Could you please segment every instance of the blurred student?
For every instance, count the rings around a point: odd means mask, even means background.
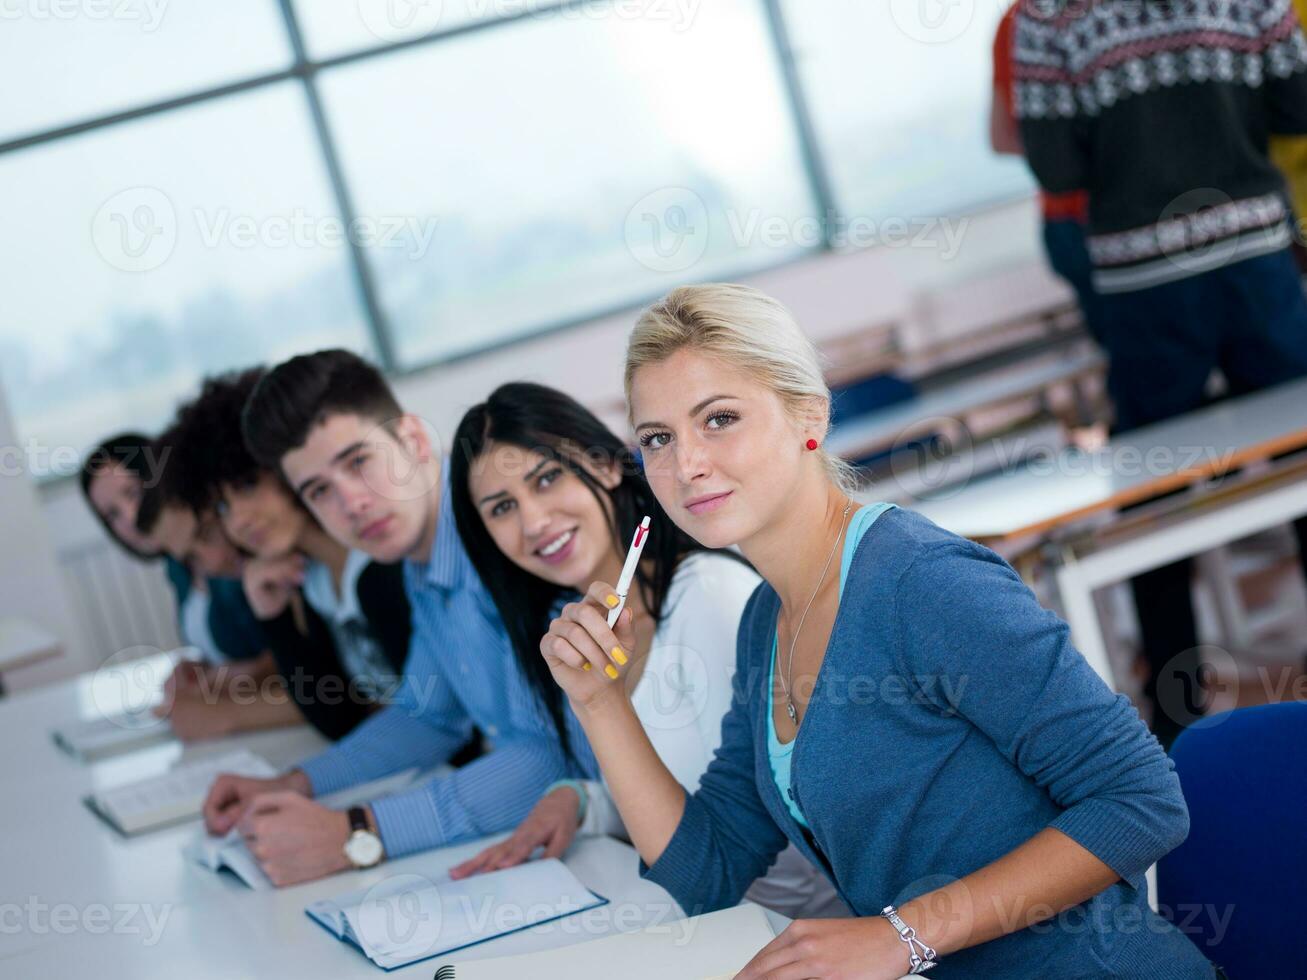
[[[167,716],[175,733],[184,740],[215,738],[242,731],[295,724],[302,720],[286,696],[278,671],[270,635],[249,602],[243,580],[246,558],[224,532],[219,517],[203,488],[201,459],[207,450],[190,432],[186,423],[187,406],[183,404],[173,422],[154,442],[160,459],[165,460],[157,480],[144,490],[137,515],[137,528],[179,564],[193,571],[196,582],[240,590],[245,609],[259,631],[266,652],[252,665],[181,661],[165,686],[163,702],[154,709],[157,715]],[[212,608],[205,617],[190,617],[187,635],[201,637],[195,645],[204,650],[211,641],[202,634]]]
[[[1102,341],[1109,355],[1108,389],[1115,407],[1115,432],[1125,432],[1195,410],[1209,401],[1209,382],[1218,370],[1230,395],[1241,395],[1307,375],[1307,299],[1290,249],[1292,216],[1283,176],[1268,157],[1271,134],[1307,134],[1307,43],[1290,0],[1244,0],[1216,5],[1197,0],[1141,4],[1127,0],[1094,0],[1088,3],[1021,3],[1015,31],[1015,106],[1027,159],[1042,186],[1052,194],[1088,189],[1089,247],[1102,314]],[[1199,652],[1191,591],[1191,561],[1182,561],[1138,576],[1132,583],[1145,655],[1152,669],[1144,693],[1153,705],[1153,729],[1165,744],[1202,713]],[[1307,566],[1307,520],[1295,524],[1301,558]]]
[[[573,718],[565,752],[553,720],[523,673],[495,604],[470,561],[453,516],[446,463],[436,454],[421,419],[402,411],[380,372],[357,356],[341,349],[295,357],[271,370],[257,386],[244,411],[245,442],[256,461],[279,472],[321,524],[335,539],[384,563],[403,560],[414,629],[404,679],[394,702],[371,716],[341,742],[280,777],[264,781],[223,774],[210,789],[204,808],[206,826],[215,834],[239,825],[261,866],[275,884],[285,885],[516,827],[556,779],[598,776],[592,753]],[[447,760],[468,741],[475,723],[492,746],[483,757],[418,787],[342,813],[310,799],[412,767],[433,768]]]
[[[1088,196],[1082,188],[1055,194],[1041,188],[1039,197],[1042,219],[1042,237],[1049,266],[1075,291],[1086,329],[1095,340],[1100,340],[1100,311],[1092,280],[1092,265],[1086,244],[1086,229],[1088,218]],[[993,81],[990,117],[990,139],[992,148],[997,154],[1025,156],[1013,103],[1013,41],[1018,1],[1011,6],[1000,20],[993,46]]]
[[[210,684],[218,684],[219,673],[263,678],[274,668],[266,637],[248,603],[238,576],[218,577],[223,573],[235,573],[239,567],[238,554],[219,538],[213,548],[200,547],[197,563],[202,566],[198,571],[169,554],[153,537],[137,528],[142,499],[156,488],[168,462],[160,447],[143,434],[126,432],[107,439],[88,453],[80,473],[81,493],[111,539],[130,555],[144,561],[162,560],[176,601],[179,633],[184,643],[201,651],[208,659],[204,664],[183,660],[167,684],[169,696],[179,684],[195,682],[205,673]],[[180,547],[175,523],[173,541],[186,560],[192,555],[190,547]]]
[[[200,495],[191,506],[216,512],[229,539],[248,554],[242,574],[250,604],[264,624],[280,675],[300,714],[330,740],[343,737],[392,694],[399,683],[410,640],[410,613],[400,565],[375,563],[363,551],[347,549],[326,534],[275,472],[260,466],[246,450],[241,427],[241,411],[264,371],[261,367],[207,378],[199,394],[180,412],[181,440],[204,449],[187,457],[196,470],[189,482]],[[228,699],[217,706],[236,731],[245,726],[248,713]]]
[[[748,287],[712,284],[675,290],[641,315],[628,344],[625,378],[630,413],[652,492],[680,529],[708,548],[738,547],[766,580],[746,604],[738,636],[734,695],[715,757],[692,794],[667,770],[630,702],[622,676],[638,665],[609,653],[637,650],[638,616],[628,608],[610,630],[605,614],[612,583],[595,582],[554,620],[539,649],[591,740],[607,785],[649,876],[689,911],[733,906],[788,844],[824,870],[854,917],[796,920],[737,974],[740,979],[842,977],[893,980],[939,959],[941,976],[1022,978],[1119,976],[1209,980],[1215,971],[1185,935],[1150,910],[1144,872],[1185,837],[1188,813],[1171,764],[1126,697],[1113,694],[1070,643],[1069,630],[996,554],[890,504],[855,504],[851,473],[822,447],[829,425],[829,397],[815,349],[783,306]]]
[[[564,697],[540,655],[539,644],[559,606],[597,580],[617,582],[634,529],[647,514],[652,523],[627,603],[641,622],[625,683],[633,705],[661,760],[690,793],[694,790],[721,740],[721,719],[729,708],[740,614],[761,579],[736,553],[708,551],[684,533],[662,512],[628,447],[597,418],[568,395],[533,383],[503,385],[465,415],[455,435],[450,461],[453,508],[461,535],[483,582],[489,583],[521,665],[538,697],[549,706],[560,742],[567,742]],[[487,849],[451,871],[455,878],[523,863],[541,846],[545,857],[561,857],[577,835],[626,836],[621,818],[602,780],[556,783],[508,840]],[[825,879],[791,846],[747,896],[785,915],[848,914]]]

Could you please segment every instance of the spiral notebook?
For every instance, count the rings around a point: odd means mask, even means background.
[[[587,889],[562,862],[551,858],[455,881],[443,873],[429,878],[414,874],[398,874],[385,878],[369,889],[360,889],[308,905],[305,914],[341,940],[357,947],[375,964],[388,970],[459,950],[607,904],[608,900]]]

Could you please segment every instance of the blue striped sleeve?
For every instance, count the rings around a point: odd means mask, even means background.
[[[303,763],[299,767],[309,778],[315,796],[320,796],[413,767],[431,769],[448,760],[471,737],[472,721],[435,663],[435,658],[425,651],[414,650],[397,701],[368,718],[337,744]]]
[[[546,739],[523,739],[496,747],[492,752],[446,776],[442,776],[412,790],[372,803],[372,809],[388,856],[393,857],[512,829],[525,818],[550,784],[568,774],[561,753]]]

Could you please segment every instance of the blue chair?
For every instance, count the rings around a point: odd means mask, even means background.
[[[1307,977],[1307,943],[1302,932],[1307,898],[1307,703],[1292,702],[1245,708],[1205,718],[1183,732],[1172,747],[1172,755],[1190,813],[1191,827],[1187,841],[1160,862],[1158,872],[1159,911],[1182,929],[1207,957],[1224,968],[1232,980],[1256,980],[1263,977]]]

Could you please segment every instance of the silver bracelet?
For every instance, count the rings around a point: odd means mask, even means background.
[[[900,916],[894,906],[890,905],[884,908],[880,915],[886,918],[898,934],[900,939],[908,946],[911,976],[924,973],[936,964],[936,951],[918,938],[914,928],[908,925]]]

